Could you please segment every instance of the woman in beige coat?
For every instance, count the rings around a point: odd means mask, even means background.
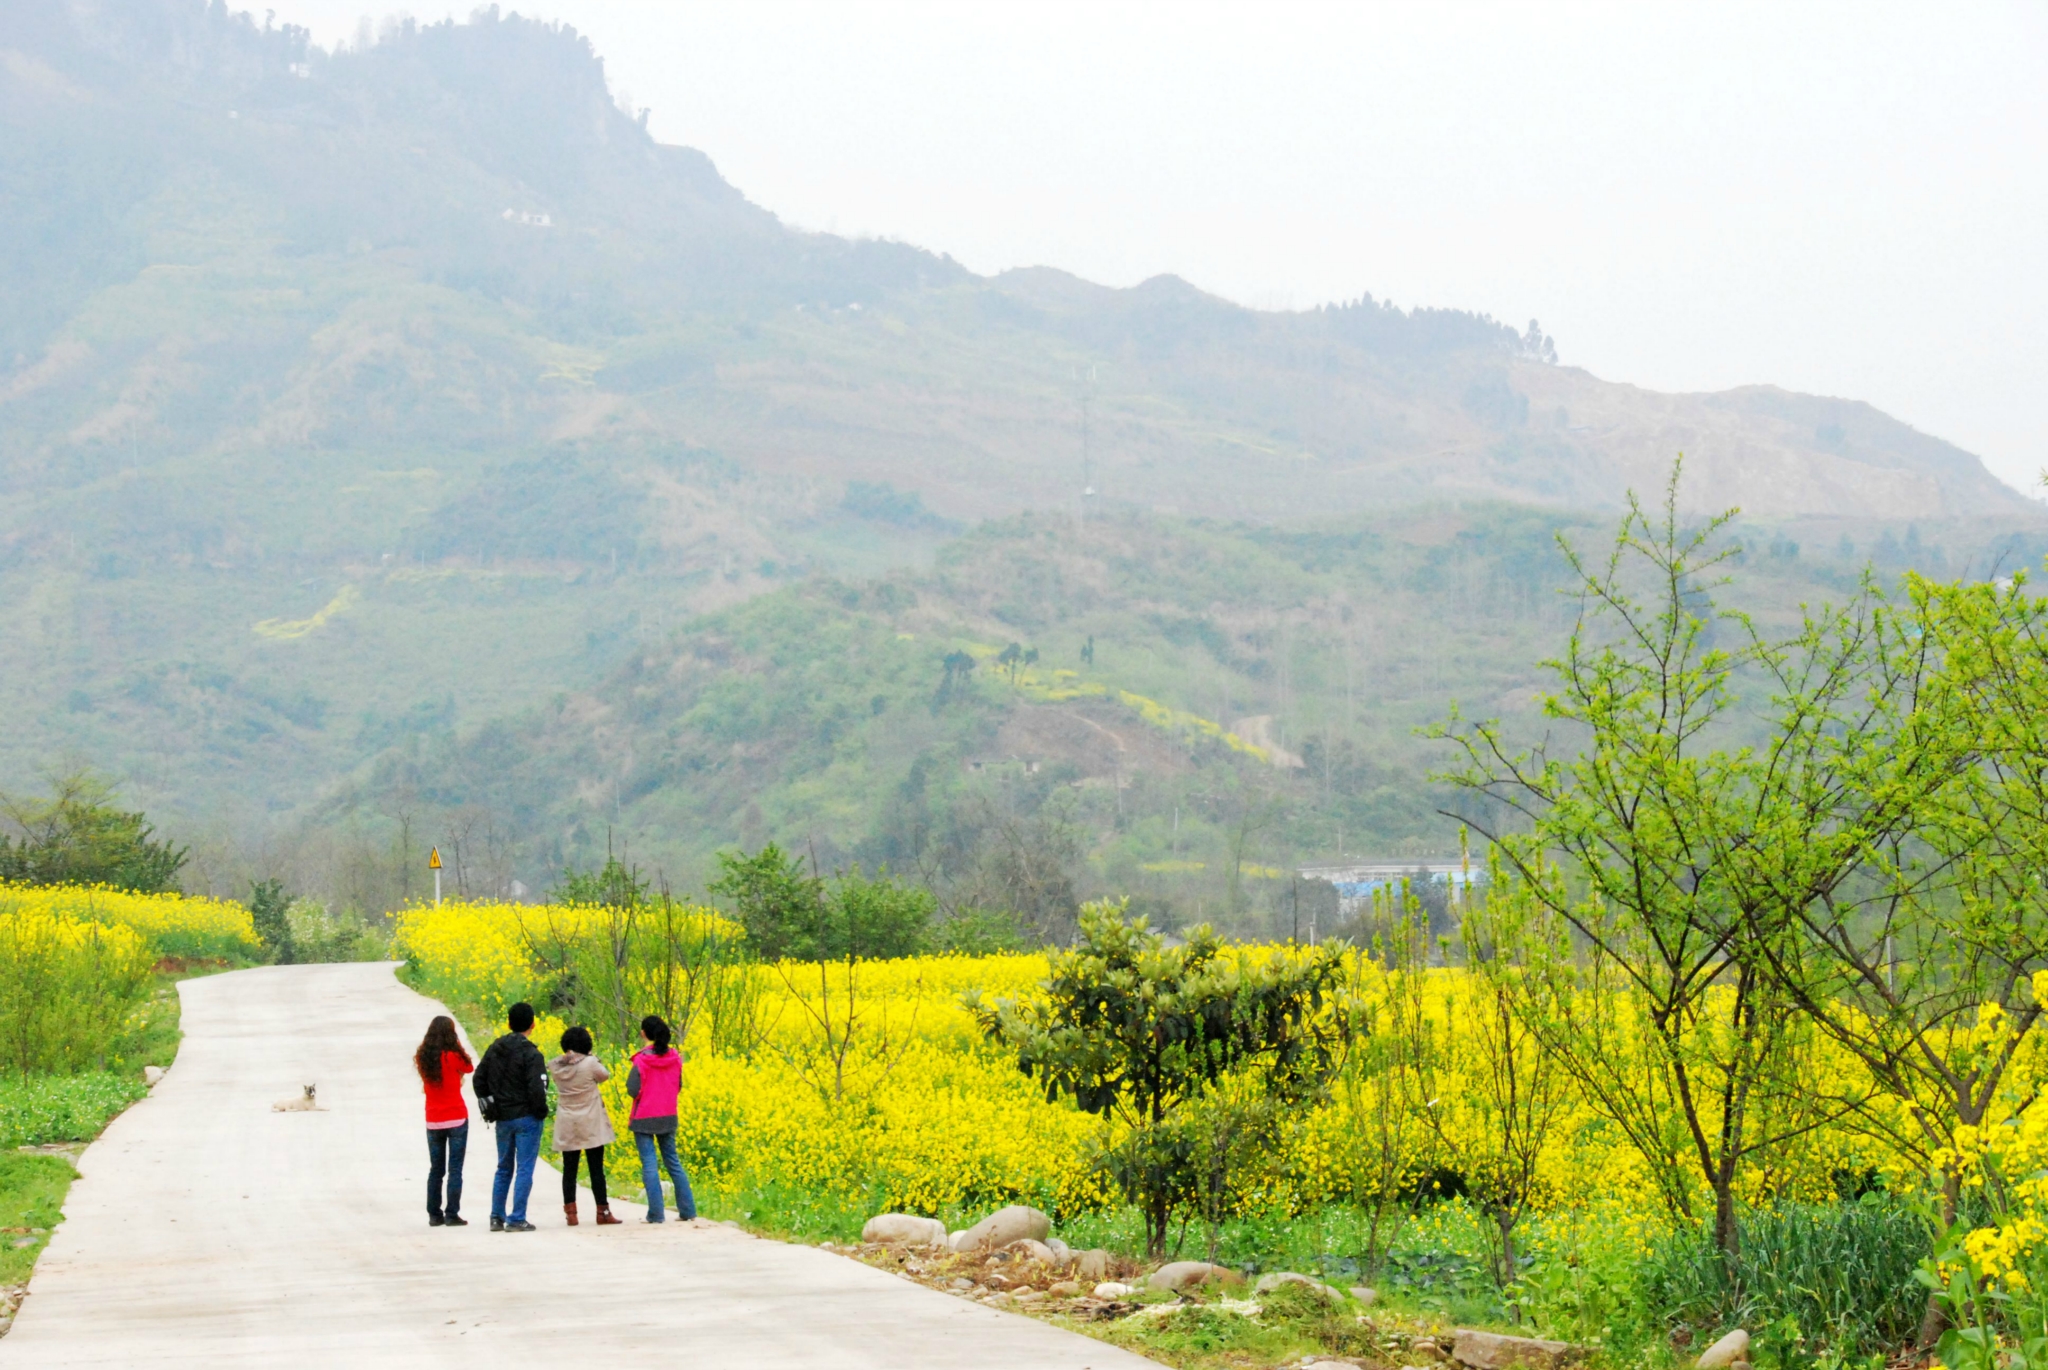
[[[589,1032],[581,1026],[567,1029],[561,1039],[562,1054],[546,1063],[556,1089],[557,1105],[554,1122],[554,1145],[561,1154],[564,1207],[567,1225],[577,1225],[577,1178],[579,1158],[587,1161],[590,1185],[596,1205],[596,1225],[619,1224],[609,1209],[604,1164],[604,1149],[615,1137],[598,1087],[610,1078],[607,1068],[591,1054],[593,1043]]]

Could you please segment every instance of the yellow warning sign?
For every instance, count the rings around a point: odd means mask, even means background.
[[[437,847],[430,850],[429,869],[438,870],[442,869],[443,864]]]

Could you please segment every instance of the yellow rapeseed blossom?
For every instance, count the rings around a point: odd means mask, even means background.
[[[1035,994],[1049,967],[1038,953],[978,957],[930,956],[881,961],[756,965],[736,960],[686,975],[669,967],[667,988],[686,1059],[678,1144],[699,1182],[731,1189],[772,1182],[866,1198],[889,1207],[928,1213],[1021,1200],[1070,1212],[1112,1206],[1115,1192],[1093,1162],[1106,1125],[1063,1100],[1050,1103],[1009,1052],[983,1038],[961,1000],[975,990],[989,999]],[[402,913],[394,942],[414,984],[456,1006],[473,1022],[500,1021],[506,1004],[524,998],[542,1010],[536,1039],[550,1055],[558,1049],[563,1003],[578,1002],[614,1076],[603,1096],[622,1136],[630,1110],[624,1080],[639,1014],[657,1008],[658,968],[634,967],[624,977],[632,1002],[612,1003],[590,982],[621,929],[608,909],[451,901]],[[1370,1073],[1343,1077],[1322,1103],[1300,1110],[1247,1203],[1295,1213],[1409,1184],[1433,1165],[1453,1164],[1417,1108],[1441,1110],[1436,1127],[1455,1143],[1485,1121],[1468,1103],[1478,1086],[1479,1056],[1447,1050],[1429,1079],[1435,1100],[1405,1098]],[[1603,1223],[1661,1221],[1659,1190],[1640,1156],[1582,1095],[1569,1089],[1538,1158],[1533,1197],[1539,1210],[1601,1213]],[[1745,1180],[1747,1199],[1828,1196],[1835,1173],[1873,1168],[1897,1181],[1904,1167],[1864,1135],[1823,1128],[1776,1153]],[[1421,1013],[1439,1048],[1472,1017],[1458,1010],[1483,986],[1461,969],[1433,969],[1421,981]],[[1401,1175],[1377,1175],[1367,1137],[1389,1120],[1410,1142]],[[1353,959],[1349,992],[1366,1006],[1384,1002],[1393,980],[1367,957]],[[710,909],[682,910],[698,933],[739,939],[739,930]],[[1810,1068],[1826,1074],[1852,1071],[1850,1058],[1816,1042]],[[1298,955],[1288,947],[1237,946],[1231,956]]]
[[[46,899],[31,899],[14,889],[0,889],[0,1071],[20,1072],[75,1069],[92,1061],[146,990],[156,954],[148,940],[132,927],[75,916]]]
[[[262,947],[246,907],[236,901],[175,894],[141,894],[95,886],[17,886],[0,883],[0,896],[9,906],[107,926],[132,928],[158,956],[223,958],[254,953]]]

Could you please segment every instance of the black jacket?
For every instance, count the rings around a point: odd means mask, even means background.
[[[547,1081],[544,1058],[539,1048],[521,1034],[508,1032],[497,1039],[488,1047],[478,1066],[471,1088],[480,1100],[486,1097],[494,1098],[494,1122],[529,1117],[544,1119],[548,1116]]]

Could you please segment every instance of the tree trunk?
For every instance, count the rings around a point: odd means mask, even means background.
[[[1714,1242],[1726,1261],[1731,1263],[1739,1253],[1739,1236],[1732,1190],[1732,1174],[1724,1174],[1715,1180],[1715,1198]]]
[[[1946,1327],[1946,1313],[1938,1293],[1930,1292],[1915,1344],[1917,1349],[1923,1352],[1931,1350]],[[1953,1225],[1956,1220],[1960,1198],[1960,1175],[1951,1170],[1944,1178],[1941,1205],[1941,1218],[1944,1229]]]

